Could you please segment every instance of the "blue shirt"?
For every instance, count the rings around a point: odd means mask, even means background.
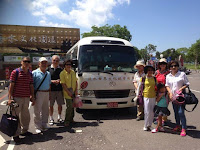
[[[46,73],[47,73],[47,75],[44,81],[40,87],[39,90],[49,90],[50,88],[51,81],[51,77],[50,72],[46,71],[45,73],[41,72],[41,71],[39,68],[35,70],[31,73],[33,74],[34,88],[36,90],[42,81]]]
[[[167,107],[168,105],[167,100],[165,96],[166,95],[163,95],[160,100],[157,104],[157,106],[162,107]]]

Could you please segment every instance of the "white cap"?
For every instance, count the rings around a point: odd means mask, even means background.
[[[145,64],[143,60],[139,60],[135,63],[137,64],[134,66],[135,70],[137,66],[144,66],[145,68]]]
[[[45,61],[49,61],[44,57],[41,57],[39,60],[39,62]]]
[[[164,58],[162,58],[158,61],[161,63],[162,62],[167,63],[167,60]]]

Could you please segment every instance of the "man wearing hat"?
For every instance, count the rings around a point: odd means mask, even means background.
[[[134,76],[133,82],[135,89],[136,92],[141,78],[142,77],[146,76],[145,75],[144,70],[145,65],[144,62],[145,61],[139,60],[135,63],[137,64],[133,67],[136,69],[137,69],[137,71]],[[136,120],[139,121],[143,119],[144,119],[144,108],[143,104],[139,104],[137,101],[137,116]]]
[[[34,107],[34,122],[36,130],[36,133],[40,133],[43,131],[47,130],[49,127],[47,126],[49,113],[49,96],[51,80],[51,76],[49,72],[47,71],[46,70],[48,66],[48,62],[46,58],[45,57],[41,57],[39,60],[39,68],[37,69],[32,72],[33,76],[34,84],[34,88],[36,96],[35,99],[36,99]]]

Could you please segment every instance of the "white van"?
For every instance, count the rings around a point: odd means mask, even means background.
[[[127,41],[122,39],[109,37],[88,37],[80,40],[66,53],[67,57],[77,61],[77,66],[78,87],[79,93],[83,103],[82,109],[97,109],[114,108],[118,108],[131,107],[136,105],[136,102],[134,101],[135,93],[134,87],[132,82],[134,77],[134,69],[133,67],[137,61],[136,54],[132,45]]]

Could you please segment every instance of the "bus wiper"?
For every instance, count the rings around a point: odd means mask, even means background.
[[[103,71],[100,73],[104,73],[111,74],[113,77],[113,73],[107,71]]]

